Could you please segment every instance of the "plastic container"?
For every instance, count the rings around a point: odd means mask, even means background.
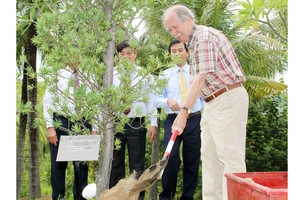
[[[288,172],[248,172],[246,173],[229,173],[225,174],[226,179],[227,177],[227,182],[228,200],[288,200]]]

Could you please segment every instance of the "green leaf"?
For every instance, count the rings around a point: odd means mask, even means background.
[[[251,21],[246,22],[246,25],[244,27],[245,32],[248,30],[251,24]]]
[[[256,10],[262,6],[263,4],[264,6],[264,0],[253,0],[253,6],[254,10]]]
[[[36,8],[35,7],[31,7],[30,10],[30,19],[31,21],[35,20]]]
[[[258,31],[259,30],[259,26],[257,21],[253,20],[252,21],[252,26],[254,31]]]
[[[25,63],[29,62],[27,61],[27,57],[23,54],[21,55],[20,56],[20,60]]]

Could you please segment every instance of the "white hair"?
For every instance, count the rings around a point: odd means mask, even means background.
[[[166,16],[170,13],[176,13],[176,14],[181,22],[185,22],[188,18],[189,17],[191,18],[194,23],[195,21],[195,16],[193,12],[190,9],[183,5],[173,5],[165,10],[163,14],[161,19],[162,19],[163,24],[164,26],[164,21]]]

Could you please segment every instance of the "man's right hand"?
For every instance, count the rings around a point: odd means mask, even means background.
[[[188,112],[182,109],[177,116],[174,121],[172,127],[172,133],[176,128],[179,132],[178,133],[178,135],[181,135],[182,134],[184,129],[185,129],[188,115]]]
[[[47,138],[50,143],[56,146],[58,141],[55,129],[53,128],[55,127],[49,127],[47,130]]]

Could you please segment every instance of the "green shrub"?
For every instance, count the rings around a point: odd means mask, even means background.
[[[287,138],[288,134],[287,129],[288,124],[287,119],[287,97],[284,93],[283,95],[271,97],[264,100],[251,103],[249,109],[249,113],[247,127],[246,159],[247,171],[287,171]]]

